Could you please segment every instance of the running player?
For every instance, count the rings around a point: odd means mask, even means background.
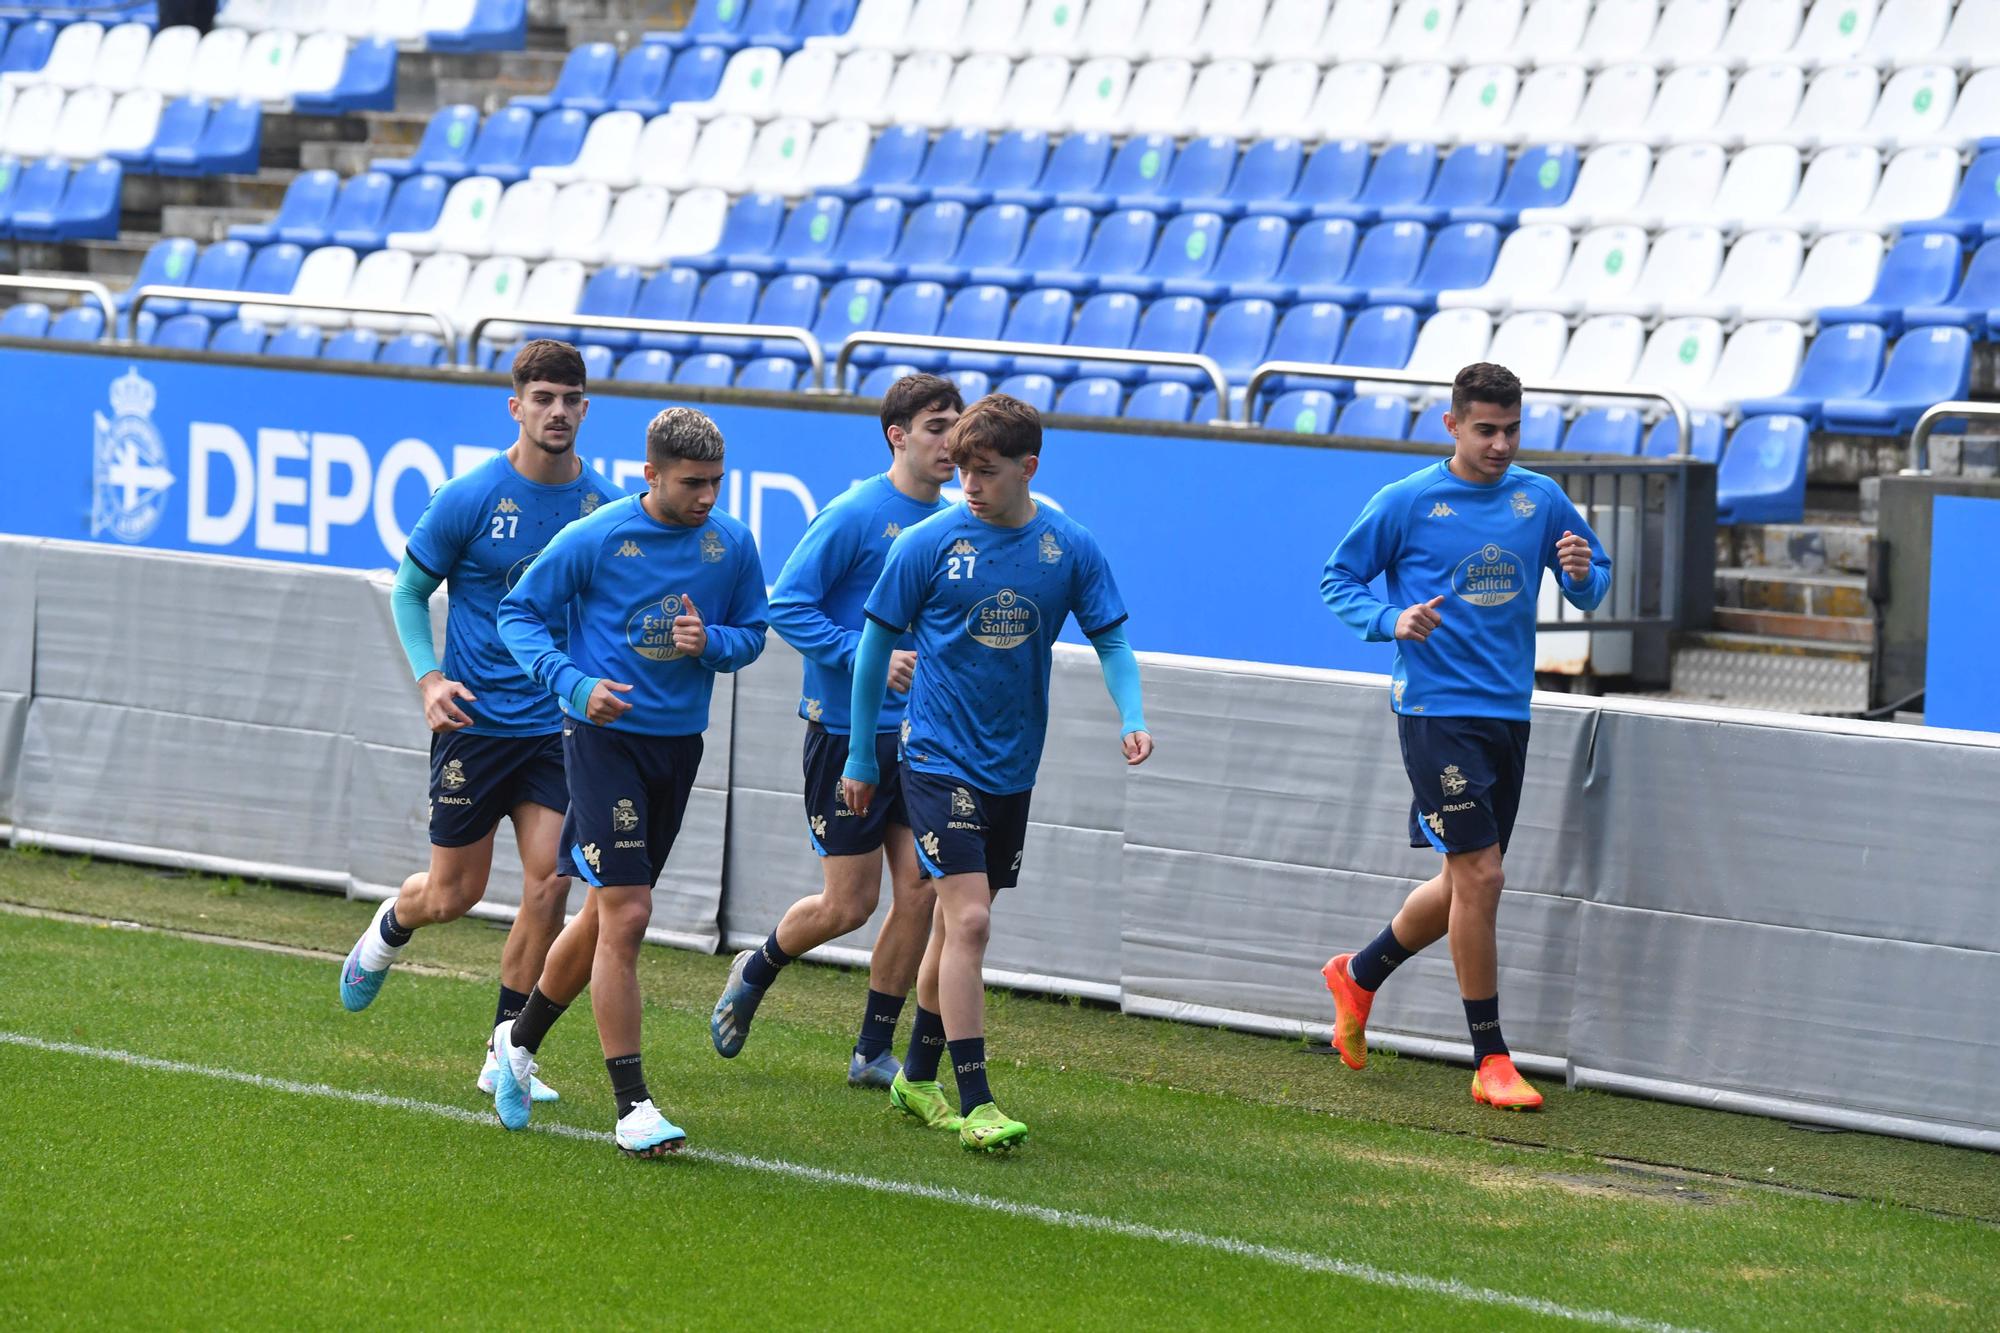
[[[723,437],[712,420],[693,408],[661,411],[646,430],[646,491],[611,503],[559,534],[500,605],[499,635],[523,670],[561,704],[569,805],[562,827],[560,868],[591,886],[583,910],[562,930],[519,1017],[496,1025],[495,1109],[510,1130],[529,1123],[532,1060],[551,1024],[588,984],[617,1107],[616,1143],[630,1155],[653,1156],[678,1149],[686,1136],[656,1109],[643,1078],[637,959],[652,910],[652,893],[676,838],[702,755],[714,677],[750,665],[763,651],[768,611],[761,561],[749,528],[714,507],[725,470]],[[566,652],[559,634],[566,621],[573,626]]]
[[[557,839],[567,799],[559,734],[562,716],[550,696],[525,677],[499,640],[494,621],[501,598],[556,533],[618,493],[575,453],[575,440],[588,408],[584,362],[570,344],[545,339],[528,342],[514,357],[509,412],[521,429],[510,448],[439,488],[409,538],[391,597],[394,619],[431,728],[430,867],[405,879],[397,895],[384,903],[343,964],[339,996],[345,1009],[358,1011],[371,1004],[413,930],[461,918],[486,892],[498,822],[511,817],[524,873],[521,903],[503,949],[496,1023],[517,1015],[562,923],[570,883],[557,872]],[[441,668],[434,647],[429,598],[442,583],[449,589],[445,660]],[[493,1057],[489,1047],[477,1086],[492,1092]],[[556,1100],[556,1094],[534,1080],[536,1100]]]
[[[873,946],[867,1002],[848,1070],[849,1085],[887,1088],[900,1067],[890,1051],[899,1017],[924,952],[936,896],[920,872],[895,770],[895,741],[916,659],[907,636],[892,654],[889,697],[876,726],[874,748],[889,777],[865,816],[850,810],[841,799],[840,778],[849,747],[848,714],[854,656],[865,621],[862,609],[893,539],[944,506],[938,495],[954,470],[944,442],[964,403],[951,382],[925,373],[900,378],[884,397],[879,418],[893,459],[888,470],[854,486],[817,515],[777,579],[771,599],[772,626],[806,658],[799,714],[807,723],[804,751],[805,811],[809,839],[822,860],[824,888],[792,905],[762,947],[738,954],[710,1020],[713,1045],[727,1059],[740,1052],[762,995],[794,957],[864,925],[878,903],[885,844],[892,883],[892,905]]]
[[[1475,1101],[1507,1109],[1536,1109],[1543,1097],[1518,1074],[1500,1030],[1495,925],[1503,883],[1502,861],[1518,810],[1528,742],[1538,596],[1544,568],[1556,574],[1564,598],[1583,611],[1597,607],[1609,587],[1611,561],[1579,512],[1556,481],[1517,466],[1522,388],[1515,374],[1493,363],[1475,363],[1456,375],[1446,425],[1455,442],[1453,455],[1377,492],[1334,552],[1322,577],[1321,594],[1341,620],[1369,641],[1398,641],[1389,695],[1414,796],[1408,823],[1412,847],[1432,847],[1445,857],[1440,873],[1414,890],[1388,926],[1359,952],[1335,956],[1322,969],[1336,1008],[1334,1043],[1344,1063],[1359,1071],[1366,1063],[1365,1028],[1375,990],[1409,957],[1448,935],[1477,1066],[1470,1088]],[[1368,585],[1386,571],[1391,602],[1377,598]]]
[[[901,790],[923,873],[936,882],[938,910],[918,981],[918,1003],[905,1064],[891,1082],[891,1102],[933,1128],[956,1129],[965,1148],[990,1152],[1009,1147],[1027,1135],[1027,1125],[1001,1114],[988,1087],[984,1034],[983,962],[994,895],[1018,881],[1033,786],[1045,737],[1053,642],[1071,614],[1094,646],[1121,719],[1122,746],[1128,766],[1143,763],[1154,747],[1142,713],[1139,668],[1122,630],[1127,611],[1094,536],[1076,522],[1031,497],[1043,435],[1036,410],[1012,397],[994,394],[971,405],[951,428],[946,447],[960,474],[965,500],[901,533],[864,608],[868,621],[856,654],[850,716],[853,735],[875,732],[898,639],[914,627],[918,654],[901,741]],[[882,777],[873,747],[850,747],[842,780],[847,806],[864,817],[872,809]],[[949,1047],[961,1112],[954,1116],[936,1077],[940,1047]]]

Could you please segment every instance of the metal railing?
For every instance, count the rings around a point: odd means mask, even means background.
[[[91,280],[54,277],[23,277],[0,274],[0,288],[37,292],[60,292],[94,297],[104,311],[105,321],[98,340],[111,337],[117,332],[118,314],[112,294],[104,284]]]
[[[1251,374],[1244,398],[1244,424],[1254,424],[1257,392],[1268,379],[1281,375],[1448,387],[1454,382],[1454,376],[1416,373],[1379,367],[1286,361],[1260,363]],[[1609,399],[1650,398],[1664,403],[1677,424],[1678,446],[1674,459],[1690,459],[1691,427],[1689,411],[1684,400],[1672,390],[1648,385],[1626,385],[1614,387],[1565,381],[1523,382],[1523,391]]]
[[[1924,411],[1910,434],[1908,462],[1903,475],[1928,475],[1928,442],[1940,422],[1948,418],[1967,417],[1988,420],[2000,420],[2000,404],[1963,401],[1946,401],[1934,405]]]
[[[1053,358],[1069,362],[1100,361],[1152,366],[1179,366],[1199,371],[1210,379],[1218,396],[1219,409],[1224,415],[1216,419],[1216,424],[1236,425],[1227,419],[1229,390],[1225,373],[1214,359],[1199,354],[1141,351],[1131,349],[1014,342],[1005,340],[952,337],[873,331],[863,331],[848,335],[837,351],[833,370],[835,386],[843,385],[854,350],[862,346],[908,347],[926,350],[990,352],[1019,357]]]
[[[572,314],[538,314],[531,312],[506,312],[481,316],[472,325],[467,345],[461,352],[461,364],[477,366],[474,358],[482,331],[491,325],[502,324],[562,328],[580,328],[641,333],[665,333],[783,339],[800,343],[805,349],[810,366],[810,392],[821,392],[825,383],[824,353],[818,338],[808,329],[800,326],[718,323],[684,320],[655,320]]]
[[[140,309],[149,301],[170,300],[325,311],[353,314],[375,314],[427,319],[438,325],[443,343],[456,346],[457,332],[450,316],[441,309],[393,304],[362,304],[340,301],[327,301],[264,293],[157,284],[150,284],[132,291],[128,317],[135,330]]]

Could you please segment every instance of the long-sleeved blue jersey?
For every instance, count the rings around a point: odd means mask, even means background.
[[[1514,466],[1496,483],[1483,485],[1458,479],[1442,461],[1382,489],[1373,497],[1327,562],[1321,585],[1322,596],[1342,621],[1368,641],[1392,641],[1397,620],[1406,608],[1444,595],[1440,624],[1425,641],[1398,641],[1391,686],[1391,705],[1397,713],[1522,720],[1530,717],[1538,595],[1544,568],[1556,573],[1563,596],[1583,611],[1599,605],[1610,585],[1610,561],[1601,544],[1561,487],[1549,477]],[[1587,539],[1593,556],[1590,575],[1578,584],[1560,572],[1556,545],[1565,530]],[[1391,602],[1383,602],[1368,585],[1386,571]]]
[[[757,659],[764,647],[768,610],[759,554],[747,526],[717,509],[697,528],[663,524],[646,512],[640,495],[615,501],[559,532],[502,602],[498,617],[501,638],[526,673],[557,699],[566,715],[584,723],[588,694],[599,678],[633,685],[623,697],[632,707],[614,725],[620,730],[649,735],[690,735],[706,730],[714,673],[737,671]],[[709,644],[699,658],[687,658],[672,642],[672,625],[689,597],[705,624]],[[567,653],[559,647],[550,630],[568,618],[572,629]]]
[[[805,657],[799,716],[840,735],[848,732],[854,658],[865,622],[864,605],[882,569],[890,544],[906,529],[948,506],[941,499],[927,504],[901,493],[884,473],[856,484],[817,513],[780,573],[771,595],[770,618],[773,628]],[[893,731],[901,725],[908,696],[891,692],[886,698],[877,731]],[[906,634],[898,647],[911,648],[915,641]]]

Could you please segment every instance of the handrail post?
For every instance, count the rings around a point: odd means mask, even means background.
[[[1911,433],[1904,475],[1929,476],[1928,443],[1939,422],[1947,418],[1964,417],[1986,420],[2000,420],[2000,404],[1963,401],[1946,401],[1932,405],[1921,414]]]

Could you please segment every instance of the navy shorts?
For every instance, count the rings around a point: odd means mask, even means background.
[[[916,840],[918,860],[925,877],[935,879],[958,874],[985,874],[993,891],[1014,886],[1018,881],[1029,818],[1031,791],[1007,795],[988,794],[955,778],[918,771],[906,764],[902,766],[903,805]]]
[[[809,723],[803,748],[804,800],[809,836],[815,851],[822,857],[866,854],[883,847],[888,824],[909,825],[904,805],[895,731],[877,733],[875,747],[881,779],[867,815],[858,816],[848,808],[841,791],[841,779],[850,749],[850,736],[830,732],[818,723]]]
[[[433,734],[431,742],[430,839],[434,846],[453,848],[474,845],[490,835],[502,819],[523,803],[538,804],[561,813],[569,803],[560,735],[492,736],[453,731]]]
[[[1520,802],[1530,730],[1528,721],[1398,714],[1398,731],[1405,767],[1414,795],[1409,822],[1410,846],[1452,853],[1475,851],[1498,844],[1504,854],[1510,840]]]
[[[569,805],[563,828],[557,873],[579,877],[592,886],[653,885],[658,881],[679,831],[703,752],[703,736],[651,736],[572,722],[565,726],[563,745],[569,779]]]

